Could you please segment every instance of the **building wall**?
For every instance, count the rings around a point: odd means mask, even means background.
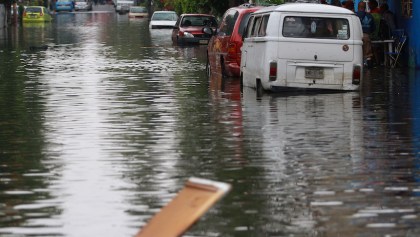
[[[413,1],[413,10],[412,17],[408,19],[403,19],[403,25],[406,30],[407,28],[408,36],[408,63],[410,67],[413,67],[420,68],[420,32],[419,28],[420,20],[420,1]]]

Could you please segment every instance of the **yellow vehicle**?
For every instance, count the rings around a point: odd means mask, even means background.
[[[40,6],[30,6],[26,7],[23,13],[23,17],[22,18],[23,22],[48,22],[52,20],[52,17],[49,11],[46,7]]]

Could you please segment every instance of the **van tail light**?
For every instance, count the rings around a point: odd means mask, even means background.
[[[277,78],[277,62],[275,61],[271,61],[269,65],[269,81],[275,81]]]
[[[361,66],[359,65],[354,65],[353,70],[352,84],[357,85],[361,84],[360,83],[361,75]]]

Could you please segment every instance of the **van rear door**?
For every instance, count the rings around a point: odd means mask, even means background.
[[[288,14],[283,17],[283,24],[280,24],[279,38],[281,42],[278,49],[279,59],[287,64],[287,81],[301,82],[305,83],[310,79],[318,79],[323,78],[318,83],[333,84],[341,84],[344,76],[344,68],[345,62],[352,62],[354,59],[354,49],[351,37],[351,21],[350,17],[334,16],[327,14],[325,16],[315,15]]]

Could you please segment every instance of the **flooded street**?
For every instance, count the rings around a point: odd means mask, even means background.
[[[365,80],[361,92],[306,94],[266,94],[258,99],[254,90],[245,88],[241,95],[238,80],[226,79],[223,92],[206,78],[206,46],[178,47],[171,45],[170,30],[149,30],[147,19],[129,20],[127,16],[116,14],[107,7],[92,12],[64,13],[56,14],[52,23],[19,25],[0,32],[0,236],[14,237],[31,236],[94,236],[115,237],[134,236],[147,221],[175,196],[191,176],[231,183],[233,189],[203,216],[184,236],[254,237],[267,236],[382,236],[420,236],[420,73],[406,69],[388,69],[378,68],[365,72]]]

